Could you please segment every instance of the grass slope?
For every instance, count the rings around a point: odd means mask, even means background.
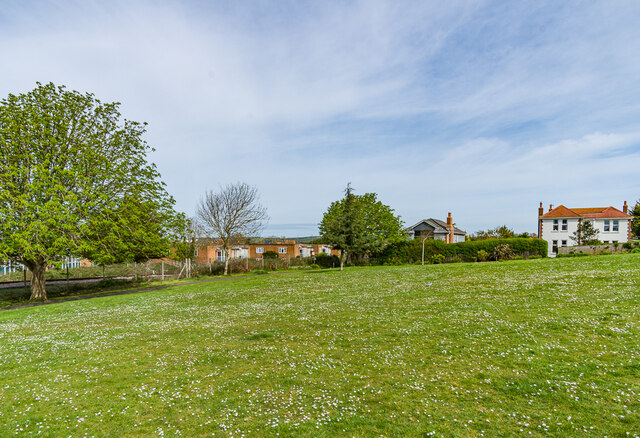
[[[640,254],[582,258],[494,263],[365,268],[255,277],[226,282],[176,287],[160,291],[0,312],[0,436],[276,436],[487,436],[523,434],[537,436],[637,436],[640,432]]]

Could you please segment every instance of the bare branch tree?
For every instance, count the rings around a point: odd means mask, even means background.
[[[213,237],[219,238],[222,242],[223,249],[225,253],[225,264],[224,275],[228,275],[228,268],[231,246],[244,238],[257,236],[264,226],[268,218],[266,210],[259,202],[259,195],[256,187],[241,182],[221,187],[220,192],[207,191],[197,206],[196,215],[198,223],[204,232]]]

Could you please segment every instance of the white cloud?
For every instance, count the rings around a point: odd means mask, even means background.
[[[7,61],[0,72],[0,95],[30,90],[36,81],[51,81],[94,94],[105,101],[121,101],[125,117],[149,122],[148,141],[158,150],[152,155],[182,210],[190,212],[203,191],[238,179],[259,186],[274,224],[315,224],[328,204],[339,196],[349,180],[361,192],[374,191],[410,222],[425,216],[442,217],[453,210],[461,227],[472,230],[505,223],[523,230],[534,231],[537,201],[589,205],[637,199],[638,135],[640,58],[639,7],[629,2],[549,3],[522,4],[498,2],[401,2],[379,1],[302,3],[118,2],[58,2],[13,3],[0,11],[0,47]]]

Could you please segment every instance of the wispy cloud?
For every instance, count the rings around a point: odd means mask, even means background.
[[[585,205],[617,203],[639,197],[640,184],[634,174],[639,163],[640,75],[640,5],[634,2],[405,2],[376,0],[345,2],[75,2],[69,1],[12,3],[0,9],[0,48],[7,61],[0,72],[0,95],[29,90],[36,81],[51,81],[121,102],[126,117],[150,122],[148,140],[158,150],[153,156],[181,208],[190,213],[203,190],[240,179],[259,186],[274,224],[314,224],[350,180],[360,192],[375,191],[410,222],[425,216],[440,217],[453,210],[460,226],[471,230],[506,223],[522,230],[534,230],[537,201]]]

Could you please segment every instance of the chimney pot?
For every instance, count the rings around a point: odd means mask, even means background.
[[[624,201],[623,209],[623,213],[627,214],[628,212],[628,208],[627,201]]]
[[[550,212],[553,208],[553,204],[550,204],[549,209]]]

